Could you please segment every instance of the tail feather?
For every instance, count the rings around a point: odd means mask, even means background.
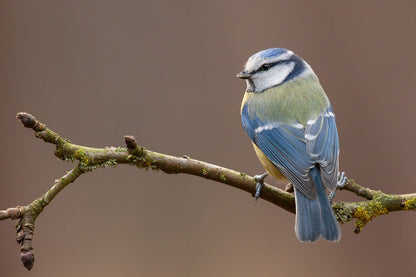
[[[312,200],[308,198],[295,188],[296,208],[296,216],[295,231],[298,238],[301,242],[315,241],[321,237],[331,241],[340,241],[341,233],[339,225],[336,219],[321,179],[319,169],[316,167],[311,170],[311,174],[317,189],[317,195],[316,199]]]

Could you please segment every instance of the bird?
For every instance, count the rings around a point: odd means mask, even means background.
[[[298,241],[307,242],[315,241],[321,238],[335,242],[339,241],[341,237],[341,231],[328,196],[327,191],[334,193],[337,188],[339,173],[339,141],[334,111],[330,102],[321,85],[317,76],[307,62],[291,51],[284,48],[270,48],[256,53],[249,58],[245,64],[244,70],[237,74],[238,78],[245,80],[247,86],[241,106],[241,117],[243,128],[251,140],[256,154],[261,163],[267,171],[264,175],[255,175],[259,182],[256,188],[256,199],[258,197],[265,177],[269,174],[275,178],[293,184],[296,204],[295,231]]]

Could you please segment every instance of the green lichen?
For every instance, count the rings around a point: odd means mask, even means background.
[[[150,168],[155,171],[159,171],[159,168],[156,162],[152,161],[150,165]]]
[[[221,180],[225,182],[226,180],[225,174],[222,174],[220,177]]]
[[[87,166],[89,164],[90,160],[89,161],[88,156],[83,149],[79,148],[81,149],[76,150],[73,155],[75,159],[79,160],[81,165]]]
[[[122,153],[127,151],[126,148],[118,147],[117,148],[116,147],[114,151],[117,153]]]
[[[415,210],[416,208],[416,197],[411,199],[410,199],[406,201],[405,201],[404,205],[404,209],[407,210]]]
[[[116,159],[110,159],[102,163],[98,164],[89,164],[87,165],[80,162],[80,164],[85,172],[89,172],[94,170],[98,168],[114,167],[118,166],[116,165],[118,164]]]
[[[140,168],[146,169],[146,170],[151,166],[152,162],[142,156],[142,153],[140,153],[136,151],[132,152],[133,153],[128,154],[127,159],[129,164],[134,165]]]
[[[207,176],[208,172],[204,167],[202,170],[201,168],[201,174],[205,176],[206,174]]]
[[[153,158],[146,156],[147,157],[140,156],[133,154],[129,154],[127,158],[129,162],[130,165],[133,165],[139,168],[145,169],[146,170],[150,169],[152,170],[159,171],[158,160],[157,158]]]
[[[29,208],[28,210],[32,215],[35,219],[49,203],[45,202],[43,198],[38,198],[40,199],[37,199],[30,204],[28,208]]]
[[[242,177],[246,177],[248,175],[244,173],[240,173],[241,178]]]
[[[129,154],[128,153],[127,160],[129,163],[136,163],[140,161],[140,158],[135,155]]]
[[[115,159],[109,159],[109,160],[103,163],[98,165],[100,167],[116,167],[117,165],[117,160]]]
[[[142,168],[145,168],[143,169],[148,170],[151,166],[152,165],[151,161],[147,160],[144,160],[143,164],[142,162]]]
[[[383,204],[381,200],[383,199],[384,195],[381,193],[377,193],[373,199],[373,200],[369,201],[367,205],[357,207],[356,210],[353,215],[357,220],[355,224],[359,232],[369,221],[370,221],[374,218],[381,215],[388,214],[388,210],[387,209]]]
[[[336,218],[339,222],[344,223],[351,221],[352,217],[353,217],[352,212],[352,210],[342,202],[338,202],[334,204],[333,203],[333,208]]]
[[[67,154],[67,151],[65,151],[66,142],[62,141],[58,141],[54,152],[55,156],[64,161],[72,162],[72,163],[76,161],[76,159],[73,155]]]

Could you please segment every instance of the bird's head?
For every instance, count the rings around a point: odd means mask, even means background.
[[[304,76],[315,75],[310,66],[302,59],[291,51],[283,48],[271,48],[259,52],[250,57],[246,63],[243,71],[237,74],[237,78],[245,79],[247,83],[247,92],[262,92],[266,89],[280,85],[290,80]]]

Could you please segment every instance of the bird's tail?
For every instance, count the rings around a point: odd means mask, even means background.
[[[315,241],[321,237],[321,236],[327,240],[334,241],[339,241],[341,237],[340,227],[336,219],[321,179],[320,173],[318,168],[314,167],[310,172],[317,189],[317,195],[316,199],[312,200],[303,195],[303,194],[295,188],[296,208],[296,214],[295,231],[298,239],[303,242],[311,241]]]

